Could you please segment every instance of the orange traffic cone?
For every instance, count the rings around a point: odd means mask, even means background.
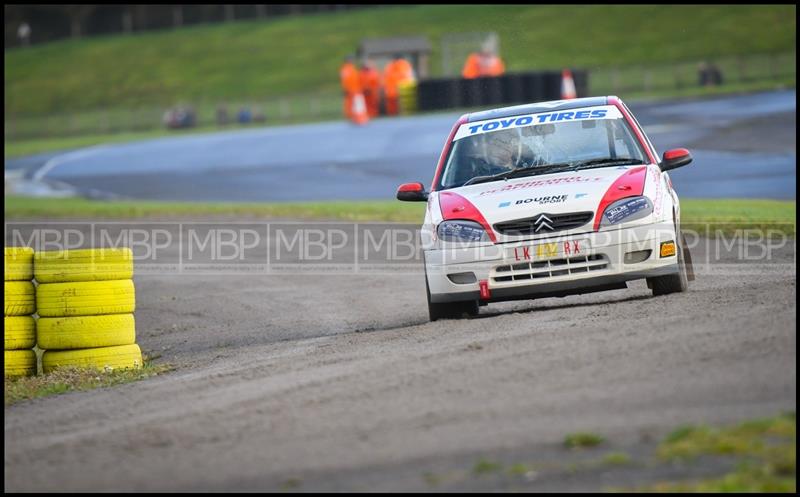
[[[577,98],[577,94],[575,85],[573,77],[571,71],[568,69],[563,69],[562,72],[561,99],[573,99]]]
[[[353,96],[352,115],[352,119],[354,123],[361,125],[365,124],[369,119],[369,115],[367,109],[366,102],[363,93],[358,93]]]

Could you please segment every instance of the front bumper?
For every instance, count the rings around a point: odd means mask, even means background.
[[[678,273],[678,255],[660,257],[661,242],[677,241],[673,224],[657,223],[567,236],[556,236],[526,241],[465,248],[425,250],[425,261],[431,300],[436,303],[473,300],[480,300],[484,303],[520,299],[570,295],[625,287],[625,281]],[[552,247],[574,246],[575,241],[583,248],[579,253],[560,252],[524,260],[514,259],[514,248],[520,253],[523,247],[528,247],[535,253],[531,246],[547,244]],[[486,282],[491,297],[480,299],[480,281]]]

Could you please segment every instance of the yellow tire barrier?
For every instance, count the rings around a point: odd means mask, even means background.
[[[38,252],[34,255],[34,274],[38,283],[97,281],[131,279],[133,275],[133,255],[130,248],[104,248],[100,249],[88,249]]]
[[[400,108],[400,114],[411,114],[415,112],[417,108],[417,82],[401,82],[398,85]]]
[[[133,281],[128,279],[107,281],[87,282],[51,283],[39,284],[36,290],[36,308],[40,317],[65,317],[110,314],[125,314],[135,312],[135,294]]]
[[[36,310],[34,294],[35,292],[33,283],[29,281],[4,281],[4,316],[22,316],[34,314]]]
[[[33,262],[34,252],[32,248],[28,247],[4,247],[4,281],[29,281],[33,279]]]
[[[19,376],[30,376],[36,374],[36,353],[32,350],[10,350],[4,352],[4,377]]]
[[[31,316],[9,316],[4,318],[4,350],[11,350],[32,349],[36,343],[36,324],[34,320]]]
[[[40,318],[37,323],[37,339],[39,348],[47,350],[68,350],[125,345],[135,344],[135,323],[133,314],[113,314],[109,315],[45,318]]]
[[[59,367],[70,366],[107,370],[112,370],[134,368],[141,368],[143,364],[142,354],[138,345],[129,345],[61,351],[45,351],[42,356],[42,364],[44,373],[48,373]]]

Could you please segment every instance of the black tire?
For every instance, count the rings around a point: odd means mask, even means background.
[[[470,301],[446,303],[432,303],[427,276],[426,274],[426,290],[429,314],[430,321],[435,321],[439,319],[459,319],[477,316],[479,312],[478,300]]]
[[[687,268],[684,255],[684,248],[683,237],[679,230],[675,230],[678,234],[676,242],[676,252],[678,259],[678,273],[657,277],[647,278],[647,283],[654,296],[666,295],[667,294],[684,292],[688,290],[688,281]]]
[[[694,281],[695,277],[691,255],[691,253],[686,243],[685,238],[681,232],[681,238],[683,246],[683,256],[686,267],[687,281]]]

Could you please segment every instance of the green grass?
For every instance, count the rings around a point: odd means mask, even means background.
[[[289,203],[211,203],[132,201],[101,201],[78,198],[38,198],[7,195],[5,199],[5,219],[54,219],[63,218],[86,219],[130,219],[193,216],[276,218],[335,220],[367,222],[397,222],[420,223],[424,216],[425,204],[404,202],[392,200],[378,201],[344,201]],[[682,217],[682,228],[713,236],[718,231],[728,235],[742,229],[756,229],[773,230],[777,233],[794,236],[796,220],[795,201],[736,199],[685,199],[681,201]]]
[[[212,203],[125,201],[97,201],[80,198],[38,198],[14,196],[5,196],[5,218],[121,218],[125,219],[179,216],[233,216],[271,218],[314,219],[362,221],[421,222],[424,216],[425,204],[394,201],[346,201],[287,203]]]
[[[533,470],[527,465],[523,463],[517,463],[510,466],[506,472],[509,476],[522,476],[526,475]]]
[[[565,447],[573,449],[574,448],[585,448],[598,446],[606,440],[600,435],[588,432],[577,432],[566,435],[563,442]]]
[[[63,367],[49,373],[29,377],[5,378],[4,385],[5,403],[6,407],[22,401],[74,391],[82,391],[113,386],[149,378],[173,369],[167,365],[154,365],[146,359],[143,368],[135,369],[116,370],[108,372],[76,367]]]
[[[792,412],[771,418],[757,419],[726,427],[695,426],[691,425],[680,427],[667,436],[657,449],[657,455],[661,461],[693,461],[702,456],[725,456],[736,457],[737,463],[735,470],[719,477],[688,481],[661,482],[636,490],[655,492],[796,492],[796,414]]]
[[[712,235],[718,230],[728,235],[739,229],[770,230],[794,236],[796,229],[796,201],[789,201],[746,199],[687,199],[681,201],[681,216],[682,230],[694,230],[702,234],[708,234]]]
[[[621,452],[609,452],[603,456],[601,460],[602,464],[610,466],[622,466],[627,465],[631,463],[631,457],[627,453]]]
[[[496,462],[485,459],[482,459],[475,463],[472,469],[472,473],[477,476],[483,475],[500,471],[502,469],[502,465]]]
[[[577,66],[593,67],[629,65],[680,61],[743,54],[793,51],[796,41],[796,6],[741,5],[707,6],[630,5],[538,6],[506,5],[424,5],[283,18],[265,21],[246,21],[155,32],[63,41],[5,51],[6,114],[44,114],[114,107],[137,108],[142,106],[260,99],[283,95],[333,93],[338,91],[338,69],[342,56],[353,51],[362,38],[426,34],[432,45],[430,67],[435,75],[441,68],[441,41],[443,34],[493,30],[500,34],[502,54],[510,71]]]

